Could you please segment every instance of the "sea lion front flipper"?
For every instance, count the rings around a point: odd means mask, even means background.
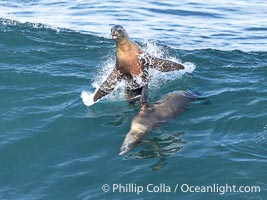
[[[150,67],[160,71],[162,72],[166,72],[178,70],[185,69],[185,67],[181,64],[168,60],[166,60],[149,55],[145,55],[145,56],[148,61]]]
[[[146,84],[142,89],[140,100],[140,105],[141,107],[148,104],[149,100],[148,99],[148,84]]]
[[[104,81],[95,94],[93,100],[96,101],[106,95],[113,91],[116,86],[122,78],[122,73],[121,75],[120,71],[115,68],[106,80]]]

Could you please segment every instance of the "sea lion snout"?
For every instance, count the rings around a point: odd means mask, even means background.
[[[142,138],[133,138],[129,137],[131,138],[126,138],[126,139],[123,143],[120,149],[120,154],[119,152],[120,157],[122,155],[124,155],[134,148],[134,147],[140,143],[141,139]]]
[[[125,154],[130,151],[130,150],[134,148],[136,141],[134,141],[131,139],[127,138],[123,143],[123,144],[120,149],[120,153],[119,154],[120,156]]]
[[[131,150],[129,148],[125,146],[126,147],[121,147],[119,155],[121,156],[125,154],[129,151]]]
[[[119,155],[123,155],[130,151],[130,150],[134,148],[134,146],[136,146],[139,141],[138,137],[138,133],[137,133],[134,131],[130,130],[128,134],[126,136],[120,149],[120,151]]]
[[[141,140],[145,135],[147,132],[147,126],[144,125],[138,122],[133,121],[131,127],[131,129],[126,136],[120,149],[120,151],[119,155],[123,155],[125,154],[135,147],[135,146],[139,144]]]

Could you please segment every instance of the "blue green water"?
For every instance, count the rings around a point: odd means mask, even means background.
[[[1,200],[97,199],[171,199],[210,200],[216,199],[239,200],[267,200],[267,65],[266,6],[263,1],[234,1],[228,4],[223,2],[182,1],[176,3],[169,1],[160,2],[152,1],[135,3],[131,1],[127,3],[118,1],[114,5],[110,0],[105,3],[81,1],[42,1],[1,1],[0,24],[0,193]],[[106,98],[89,107],[85,106],[81,98],[82,91],[93,93],[95,89],[103,80],[114,65],[115,43],[109,37],[110,25],[119,23],[124,25],[129,34],[143,47],[153,54],[162,57],[177,60],[185,64],[186,68],[184,72],[162,74],[154,72],[150,87],[151,101],[156,101],[169,92],[181,90],[190,90],[197,91],[207,98],[209,103],[195,102],[188,111],[152,132],[148,138],[129,154],[123,157],[118,156],[119,149],[134,117],[138,113],[139,107],[129,105],[123,95],[122,85]],[[209,193],[173,191],[177,183],[198,186],[219,185],[260,186],[261,192],[241,193],[227,192],[222,195],[210,192]],[[171,186],[172,192],[143,192],[138,195],[134,192],[102,191],[102,185],[133,184],[145,187],[149,184],[159,185],[164,183]],[[50,19],[58,11],[58,17]]]

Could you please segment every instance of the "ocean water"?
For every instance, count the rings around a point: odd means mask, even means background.
[[[224,199],[231,200],[267,200],[267,33],[267,4],[264,0],[204,1],[154,1],[127,1],[43,0],[1,0],[0,5],[0,139],[0,200],[55,200],[124,199],[179,199],[202,200]],[[184,63],[187,69],[172,73],[161,73],[151,70],[152,78],[149,88],[152,103],[158,100],[168,93],[180,90],[197,91],[208,100],[194,102],[188,111],[155,130],[136,148],[124,157],[118,156],[119,149],[134,117],[139,111],[138,105],[129,105],[123,94],[123,83],[111,94],[95,104],[86,106],[95,90],[113,68],[115,61],[115,43],[110,38],[110,28],[117,23],[123,25],[131,38],[153,55]],[[228,186],[246,186],[247,192],[222,191]],[[196,192],[196,186],[211,186],[218,189],[212,192]],[[260,187],[260,192],[248,192],[252,186]],[[190,185],[192,191],[186,191]],[[109,187],[110,191],[102,191]]]

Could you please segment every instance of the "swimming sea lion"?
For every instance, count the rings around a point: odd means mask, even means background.
[[[153,129],[159,127],[163,123],[169,120],[186,111],[192,101],[198,99],[194,95],[188,92],[184,91],[179,92],[170,94],[166,96],[161,100],[152,105],[148,105],[147,100],[143,101],[141,98],[141,107],[140,112],[136,115],[132,121],[130,130],[126,136],[122,145],[120,151],[119,155],[123,155],[132,149]]]
[[[142,90],[143,86],[147,84],[149,79],[148,72],[149,67],[156,69],[160,71],[165,72],[176,70],[184,69],[183,65],[167,60],[160,59],[146,53],[134,42],[130,40],[126,31],[122,26],[116,24],[111,30],[112,39],[116,40],[116,65],[112,72],[99,88],[94,96],[93,100],[96,101],[106,95],[113,91],[115,87],[122,79],[126,80],[126,92],[131,96],[140,95]]]

